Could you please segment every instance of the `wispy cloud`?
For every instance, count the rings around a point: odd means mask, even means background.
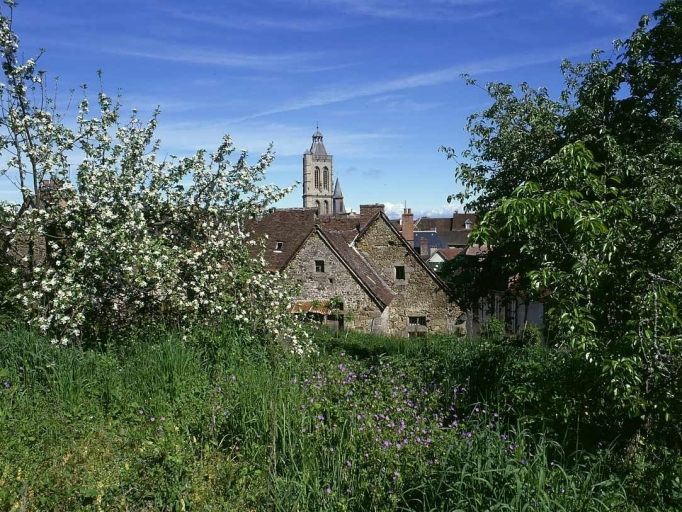
[[[194,12],[188,12],[175,9],[165,11],[173,17],[191,22],[234,29],[251,31],[260,29],[269,30],[278,30],[300,32],[319,32],[340,29],[347,25],[338,21],[316,18],[308,16],[301,18],[274,18],[258,14],[248,15],[241,14],[237,15],[219,16]]]
[[[189,45],[169,44],[162,44],[158,40],[144,39],[138,39],[132,42],[128,38],[125,44],[108,44],[103,46],[102,50],[108,53],[152,59],[203,65],[250,69],[260,71],[301,72],[309,72],[336,69],[344,65],[330,65],[324,62],[324,54],[320,52],[289,52],[273,54],[228,52],[215,48],[200,48]]]
[[[592,20],[597,24],[602,24],[606,21],[616,25],[623,25],[629,22],[629,18],[618,5],[606,0],[560,0],[559,5],[571,7],[575,10],[579,10],[588,15],[587,18]]]
[[[274,143],[274,149],[278,157],[300,157],[310,144],[313,127],[281,123],[236,123],[229,121],[221,121],[203,122],[188,122],[160,123],[159,135],[163,143],[163,147],[177,154],[185,154],[202,147],[209,149],[216,146],[224,134],[229,132],[238,148],[247,148],[254,154],[264,151],[270,143]],[[334,142],[328,149],[335,154],[341,154],[345,157],[360,157],[375,154],[380,143],[388,143],[402,136],[398,134],[377,132],[352,131],[339,130],[325,133],[325,137]]]
[[[338,9],[346,13],[384,19],[420,21],[463,21],[492,16],[500,12],[501,8],[491,6],[500,2],[496,0],[327,0],[326,5],[336,5]]]
[[[360,98],[387,94],[422,87],[440,85],[458,80],[462,74],[482,75],[488,73],[506,71],[529,66],[549,63],[573,56],[589,52],[597,42],[593,41],[566,48],[561,48],[540,52],[517,55],[512,55],[439,69],[434,71],[417,73],[393,79],[340,88],[336,87],[321,89],[309,96],[280,105],[273,108],[234,120],[239,121],[333,104]]]

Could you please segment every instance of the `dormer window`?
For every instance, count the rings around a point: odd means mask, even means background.
[[[467,230],[471,230],[473,226],[473,222],[469,219],[466,219],[465,224],[465,229]]]
[[[283,241],[278,241],[276,242],[275,251],[280,252],[282,251],[284,243]]]

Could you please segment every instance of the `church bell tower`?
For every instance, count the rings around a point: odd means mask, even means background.
[[[303,206],[317,209],[319,215],[330,215],[334,213],[333,189],[334,184],[333,179],[333,170],[332,155],[328,154],[323,142],[323,136],[318,127],[312,138],[312,144],[309,150],[304,153],[303,158]]]

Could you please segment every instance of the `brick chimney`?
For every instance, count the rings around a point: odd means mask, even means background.
[[[405,208],[402,216],[401,225],[402,235],[409,244],[413,247],[414,237],[414,226],[413,215],[410,208]]]
[[[420,256],[424,259],[428,259],[429,255],[429,244],[428,239],[424,236],[423,235],[420,239]]]
[[[372,215],[379,211],[384,212],[384,204],[365,204],[360,206],[360,215]]]

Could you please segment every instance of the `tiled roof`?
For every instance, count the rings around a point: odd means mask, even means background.
[[[465,252],[467,250],[464,248],[442,248],[435,252],[440,255],[446,262]]]
[[[254,234],[256,238],[263,239],[267,235],[265,255],[269,270],[282,270],[297,251],[315,227],[316,208],[292,208],[290,209],[278,209],[260,219],[252,220],[246,223],[247,230]],[[279,241],[282,246],[277,250]]]
[[[247,222],[247,229],[253,233],[256,238],[263,238],[267,235],[265,255],[269,270],[283,270],[306,240],[308,236],[316,230],[347,267],[356,277],[367,291],[384,306],[389,305],[395,296],[367,261],[353,248],[349,245],[355,238],[360,230],[364,229],[369,223],[379,215],[376,211],[363,215],[315,216],[315,208],[292,208],[276,210],[260,219]]]
[[[487,245],[475,245],[466,248],[466,255],[469,256],[485,256],[489,251],[489,249]]]
[[[388,306],[396,296],[367,260],[352,246],[352,242],[368,228],[374,221],[381,218],[400,236],[396,229],[380,209],[367,208],[360,214],[335,215],[331,216],[316,216],[315,208],[293,208],[276,210],[260,219],[247,222],[247,229],[253,233],[256,238],[262,238],[267,235],[265,256],[269,270],[283,270],[311,234],[315,231],[339,257],[344,264],[380,306]],[[445,287],[441,280],[421,260],[411,247],[403,240],[405,247],[412,252],[417,262],[421,264],[440,287]]]
[[[379,211],[365,211],[364,213],[358,214],[337,215],[329,216],[321,216],[318,220],[318,224],[324,229],[334,231],[341,233],[347,243],[351,243],[355,238],[359,232],[363,230],[379,215]]]
[[[440,234],[444,232],[452,231],[465,230],[467,219],[471,221],[474,226],[477,222],[477,215],[473,213],[455,213],[452,217],[438,218],[420,217],[415,223],[415,230],[435,230]]]

